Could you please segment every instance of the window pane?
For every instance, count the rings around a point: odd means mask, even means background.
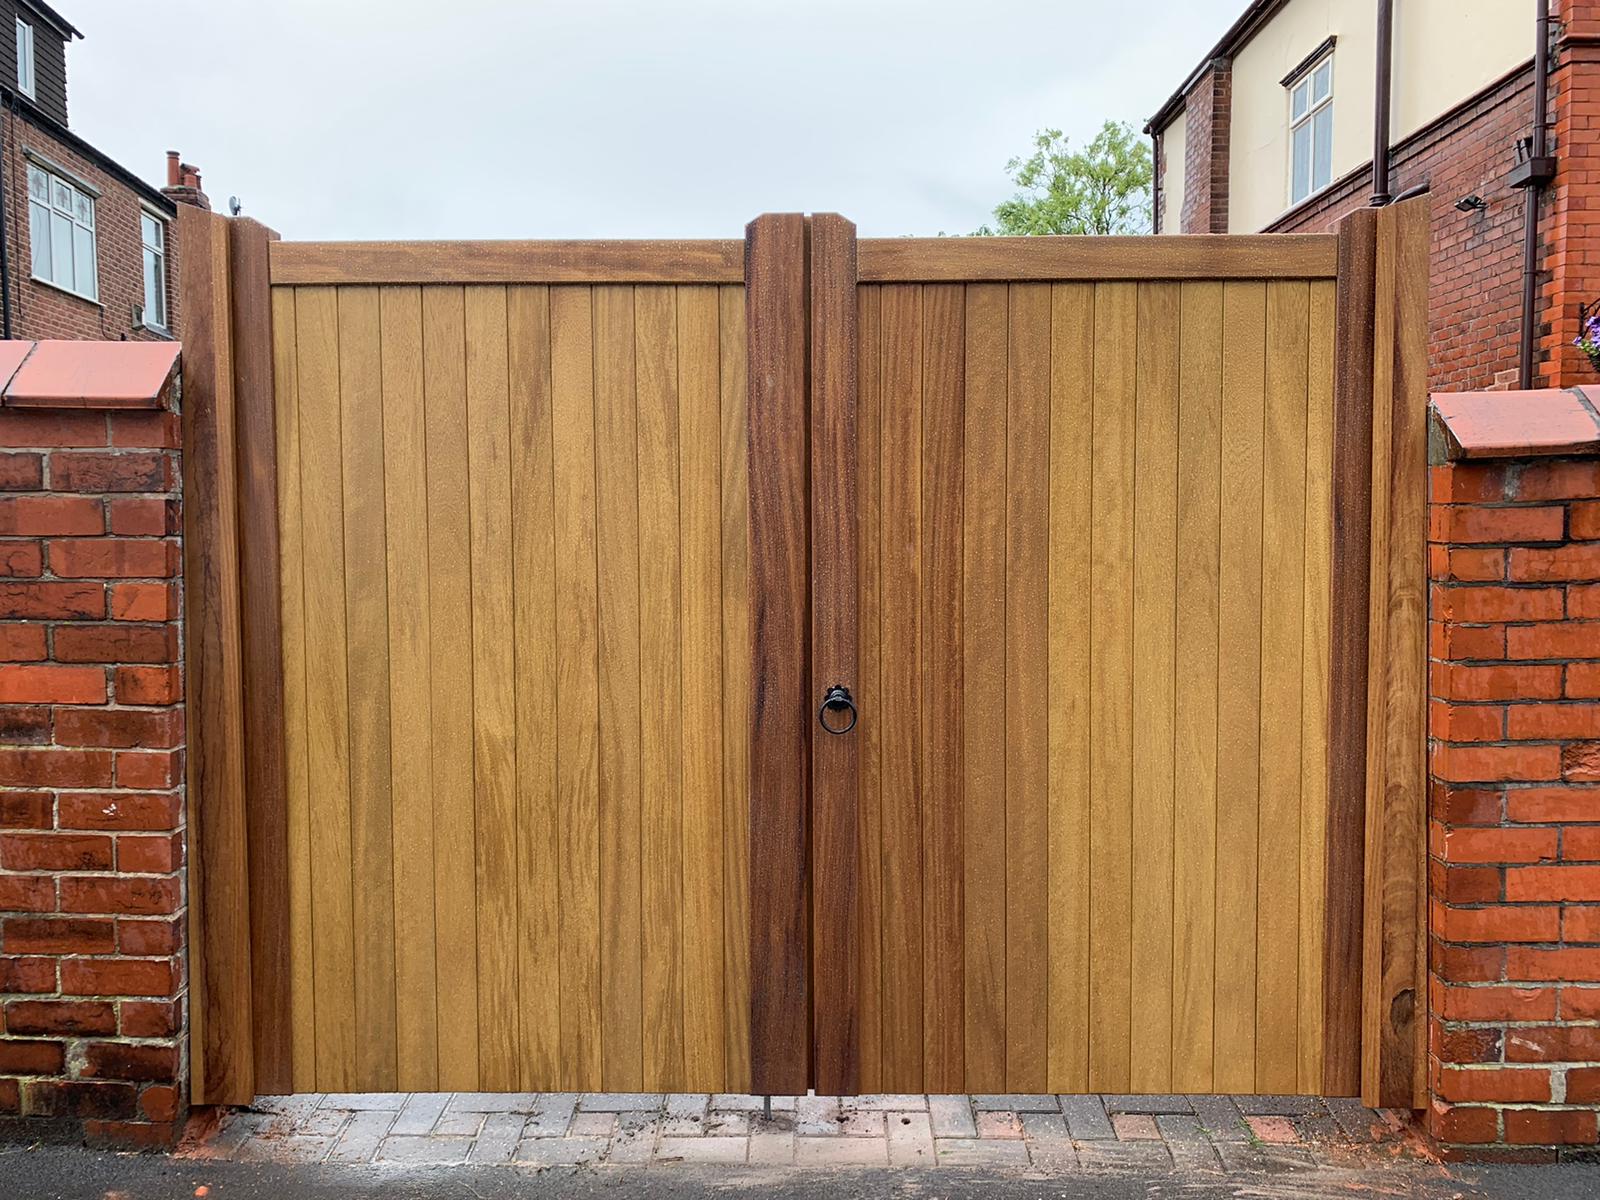
[[[165,325],[163,262],[162,258],[152,250],[147,248],[144,253],[144,271],[145,307],[144,320],[146,324]]]
[[[77,226],[74,231],[74,264],[75,268],[74,287],[81,294],[94,299],[97,295],[95,249],[93,232]]]
[[[52,203],[55,208],[65,212],[72,212],[72,189],[62,181],[53,177],[51,181],[52,189]]]
[[[59,213],[51,213],[52,271],[49,277],[52,281],[62,286],[71,287],[73,278],[72,261],[73,250],[72,233],[74,227],[70,219]]]
[[[150,249],[158,251],[162,248],[161,225],[157,220],[147,214],[141,214],[141,233],[143,244]]]
[[[83,194],[74,192],[75,206],[75,217],[81,223],[93,229],[94,222],[93,200]]]
[[[48,175],[37,167],[30,165],[29,170],[29,194],[31,198],[42,203],[48,203],[50,188]]]
[[[1309,106],[1308,99],[1308,84],[1302,83],[1293,90],[1292,97],[1292,119],[1297,120],[1304,116]]]
[[[1311,123],[1314,129],[1313,187],[1319,189],[1327,186],[1331,181],[1332,134],[1333,106],[1329,104],[1318,110],[1314,116]]]
[[[1307,122],[1296,129],[1293,134],[1293,160],[1291,200],[1296,203],[1310,194],[1311,155],[1311,140],[1312,124]]]
[[[51,262],[50,215],[49,211],[42,203],[30,202],[29,207],[30,237],[32,252],[32,273],[42,278],[52,278]]]
[[[1315,70],[1313,77],[1313,102],[1320,101],[1328,96],[1331,90],[1331,59]]]

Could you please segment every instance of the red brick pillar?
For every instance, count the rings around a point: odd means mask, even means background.
[[[1228,232],[1231,129],[1231,59],[1219,58],[1210,63],[1185,98],[1185,166],[1184,199],[1180,215],[1180,232],[1185,234],[1224,233]]]
[[[1542,275],[1537,381],[1548,387],[1600,382],[1600,377],[1573,344],[1579,332],[1579,306],[1600,300],[1600,139],[1595,138],[1595,123],[1600,110],[1600,0],[1554,0],[1551,13],[1556,22],[1548,114],[1557,172],[1542,203]]]
[[[1459,403],[1450,436],[1436,438],[1458,457],[1433,468],[1431,522],[1430,1110],[1427,1127],[1449,1155],[1547,1160],[1596,1143],[1600,1080],[1600,893],[1600,426],[1573,393],[1546,392],[1477,397],[1479,422]],[[1526,445],[1554,427],[1552,417],[1591,427],[1592,446],[1560,432],[1543,448]],[[1499,450],[1514,456],[1476,463],[1458,455]],[[1582,449],[1582,457],[1542,457],[1562,450]],[[1509,440],[1496,447],[1494,421]]]
[[[0,734],[0,1137],[62,1136],[127,1144],[169,1143],[186,1106],[183,706],[180,667],[179,421],[173,412],[0,408]]]

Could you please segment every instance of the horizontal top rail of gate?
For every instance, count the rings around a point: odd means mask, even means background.
[[[1332,235],[1196,236],[1147,237],[879,238],[859,241],[859,279],[864,283],[1188,279],[1327,279],[1337,275],[1337,239]],[[274,242],[269,253],[273,285],[536,283],[713,284],[744,281],[744,241],[726,240],[556,241]]]
[[[1337,274],[1337,238],[1332,235],[1274,235],[1240,236],[1158,236],[955,238],[863,238],[858,245],[858,269],[861,282],[940,282],[1203,279],[1334,278]]]
[[[488,241],[424,241],[274,242],[271,248],[271,282],[276,285],[532,283],[638,283],[651,284],[742,283],[744,276],[744,240],[726,240]]]

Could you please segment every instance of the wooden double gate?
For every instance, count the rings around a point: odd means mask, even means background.
[[[762,216],[741,243],[278,243],[259,225],[183,210],[194,1099],[219,1103],[290,1091],[1310,1092],[1410,1105],[1421,1089],[1426,208],[1416,202],[1351,218],[1336,237],[860,240],[842,217]]]

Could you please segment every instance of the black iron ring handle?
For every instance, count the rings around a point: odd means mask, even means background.
[[[827,689],[818,713],[819,722],[825,731],[834,735],[842,735],[851,731],[857,723],[858,714],[848,688],[840,685],[833,685]],[[848,724],[839,727],[829,724],[828,712],[838,709],[848,710],[849,716]]]

